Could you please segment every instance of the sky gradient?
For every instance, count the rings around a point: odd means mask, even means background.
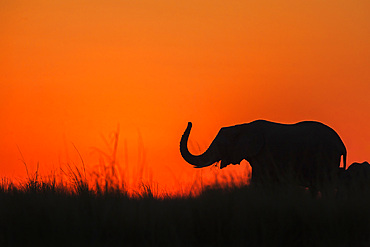
[[[168,1],[114,1],[21,1],[13,0],[0,2],[0,176],[20,178],[26,175],[21,156],[33,172],[40,163],[40,171],[46,173],[67,163],[79,164],[78,149],[89,169],[99,164],[101,154],[97,149],[108,152],[114,133],[119,125],[118,162],[129,170],[132,178],[143,165],[147,177],[166,187],[174,188],[183,182],[195,180],[197,172],[180,157],[179,142],[189,120],[193,122],[190,150],[200,153],[206,149],[221,127],[263,119],[285,123],[292,123],[304,120],[317,120],[329,125],[338,132],[347,147],[349,162],[370,160],[370,14],[370,2],[366,0],[290,1],[267,0],[251,1]],[[245,165],[223,169],[222,172],[243,172]],[[205,168],[204,173],[210,172],[213,168]]]

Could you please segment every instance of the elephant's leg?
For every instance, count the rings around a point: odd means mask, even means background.
[[[252,171],[251,184],[260,185],[271,185],[275,184],[278,180],[276,172],[272,166],[267,163],[257,163],[252,166]]]
[[[251,164],[252,172],[251,181],[251,185],[260,185],[264,182],[263,169],[262,169],[260,164],[253,164],[252,166]]]
[[[334,152],[330,152],[328,151],[320,157],[317,161],[316,166],[314,170],[315,172],[312,180],[312,184],[320,191],[323,196],[331,196],[335,195],[339,185],[339,178],[340,172],[339,174],[340,157]]]
[[[259,178],[260,176],[258,170],[257,172],[258,168],[255,166],[253,166],[252,169],[251,184],[251,185],[255,185],[259,183]]]

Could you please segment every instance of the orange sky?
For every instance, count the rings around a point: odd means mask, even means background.
[[[348,149],[348,162],[370,160],[370,72],[370,0],[291,1],[269,0],[247,1],[169,1],[135,1],[97,0],[29,1],[8,0],[0,2],[0,176],[25,177],[25,171],[17,145],[31,171],[35,170],[37,162],[45,173],[68,162],[78,164],[78,156],[72,144],[79,150],[89,168],[93,169],[99,161],[99,156],[94,147],[108,152],[103,137],[109,142],[119,123],[120,139],[118,150],[118,162],[126,164],[133,175],[138,168],[140,150],[145,152],[145,169],[161,186],[170,187],[194,179],[195,170],[180,157],[179,140],[189,120],[194,126],[190,139],[199,144],[202,151],[208,146],[221,127],[262,119],[288,123],[304,120],[318,120],[332,127],[339,133]],[[226,168],[221,172],[245,170],[245,166]],[[204,173],[210,172],[211,168],[205,168]]]

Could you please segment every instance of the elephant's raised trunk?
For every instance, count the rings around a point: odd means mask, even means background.
[[[180,151],[182,156],[185,160],[186,161],[197,168],[199,168],[209,166],[216,162],[220,160],[220,158],[217,158],[217,153],[214,146],[212,142],[211,146],[202,154],[200,155],[194,155],[189,152],[187,145],[190,132],[192,127],[192,123],[190,121],[183,135],[182,136],[180,143]]]

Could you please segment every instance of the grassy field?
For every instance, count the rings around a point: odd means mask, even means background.
[[[44,179],[33,176],[22,184],[14,185],[4,178],[0,187],[0,246],[181,246],[370,246],[370,190],[344,190],[334,196],[313,197],[307,190],[297,187],[231,187],[221,188],[217,186],[203,188],[203,192],[196,196],[163,196],[158,198],[154,196],[150,187],[145,185],[140,192],[130,196],[123,186],[114,186],[108,183],[103,186],[98,185],[93,189],[88,186],[80,172],[75,172],[72,187],[58,181],[54,178]]]

